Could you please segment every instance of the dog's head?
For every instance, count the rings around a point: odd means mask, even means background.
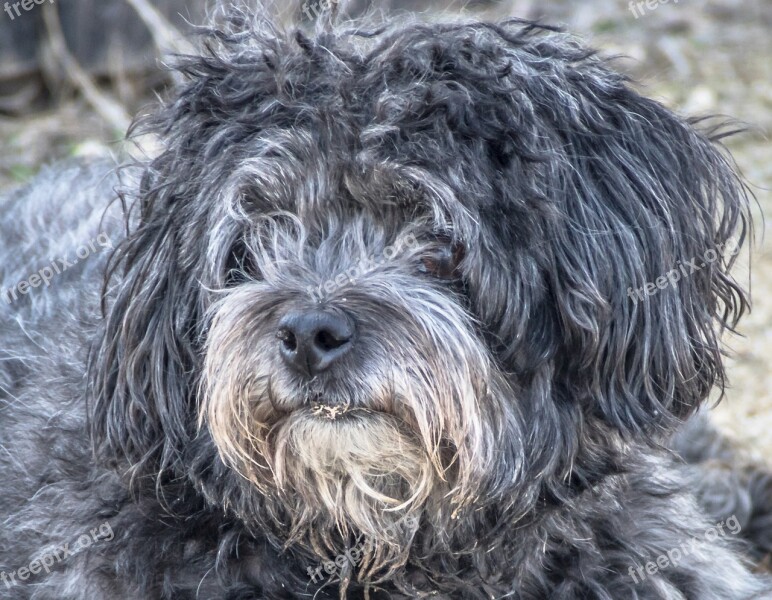
[[[148,124],[162,138],[164,149],[146,168],[137,203],[138,225],[114,256],[106,322],[92,360],[93,432],[102,455],[126,457],[135,476],[191,477],[210,502],[283,539],[325,553],[351,534],[375,539],[369,564],[374,570],[404,560],[418,521],[450,531],[493,507],[515,519],[546,498],[554,500],[602,475],[619,440],[652,437],[690,414],[724,380],[718,333],[745,309],[744,294],[726,273],[747,226],[745,189],[709,138],[659,104],[636,93],[607,64],[560,33],[516,21],[503,24],[408,25],[375,31],[330,29],[310,37],[299,31],[285,34],[264,23],[226,26],[211,35],[208,53],[181,66],[189,81]]]

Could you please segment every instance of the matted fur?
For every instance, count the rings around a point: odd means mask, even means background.
[[[282,30],[266,19],[236,10],[206,34],[203,55],[180,60],[187,82],[138,127],[161,137],[158,157],[124,171],[121,198],[100,221],[118,183],[102,164],[80,167],[74,180],[52,171],[2,202],[3,286],[25,278],[37,259],[18,254],[20,231],[47,241],[83,222],[80,232],[109,231],[119,246],[108,262],[100,257],[0,313],[0,473],[7,484],[0,505],[0,570],[16,571],[50,548],[107,520],[116,536],[2,591],[14,599],[432,598],[445,599],[721,600],[771,597],[770,581],[751,573],[741,541],[723,537],[638,581],[628,573],[703,532],[712,524],[691,493],[687,475],[661,443],[724,382],[720,337],[747,309],[745,294],[729,274],[733,257],[723,257],[635,303],[628,294],[685,261],[748,235],[747,192],[712,134],[640,95],[602,59],[559,31],[515,20],[498,24],[333,24],[315,31]],[[309,380],[289,370],[279,357],[277,331],[283,314],[320,308],[345,313],[357,327],[352,350],[333,367]],[[327,582],[308,577],[322,560],[331,560],[364,539],[363,559]],[[321,402],[348,413],[340,419],[315,407]]]

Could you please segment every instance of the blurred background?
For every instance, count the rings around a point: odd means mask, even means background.
[[[395,0],[380,2],[353,0],[345,4],[355,14],[374,4],[386,14],[396,11],[423,11],[432,19],[461,15],[491,19],[516,16],[564,26],[603,54],[617,56],[616,67],[633,77],[639,90],[684,115],[720,114],[740,120],[748,130],[728,141],[728,146],[759,201],[754,210],[757,237],[750,251],[742,255],[737,275],[752,291],[753,311],[740,325],[741,336],[727,337],[731,388],[714,415],[719,427],[757,458],[772,460],[772,242],[764,234],[765,215],[772,215],[772,5],[772,0],[487,0],[457,2],[437,0]],[[112,154],[120,161],[132,148],[122,140],[132,115],[148,107],[174,80],[163,66],[163,55],[189,50],[187,38],[205,16],[204,0],[0,0],[0,192],[31,178],[42,165],[68,157]],[[307,0],[283,4],[277,0],[285,18],[306,22],[338,0]]]

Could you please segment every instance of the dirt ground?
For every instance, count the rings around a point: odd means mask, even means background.
[[[729,362],[731,388],[714,416],[722,428],[755,455],[772,461],[772,371],[769,358],[772,353],[772,240],[764,234],[764,226],[772,213],[772,162],[770,136],[772,128],[772,5],[768,0],[653,0],[631,3],[626,0],[516,0],[489,10],[490,15],[508,14],[562,24],[607,55],[619,55],[617,67],[630,73],[639,83],[641,90],[681,113],[695,115],[710,113],[731,116],[747,124],[748,131],[727,144],[757,197],[759,206],[754,210],[757,237],[750,251],[743,254],[738,274],[752,290],[753,311],[739,327],[744,337],[734,336],[726,340],[734,355]],[[69,156],[124,152],[121,133],[103,122],[76,94],[64,90],[57,108],[28,117],[0,117],[0,189],[28,180],[43,164]],[[137,106],[126,106],[131,113]]]

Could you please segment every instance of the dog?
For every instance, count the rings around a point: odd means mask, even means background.
[[[140,119],[133,131],[158,137],[156,155],[118,170],[103,160],[56,166],[2,200],[2,301],[0,305],[0,596],[17,600],[378,598],[652,600],[772,598],[772,581],[753,570],[743,527],[751,512],[715,517],[699,504],[686,466],[667,445],[671,437],[725,381],[720,334],[734,327],[748,306],[746,294],[728,272],[750,231],[749,192],[719,144],[723,129],[684,119],[639,93],[602,58],[556,28],[523,21],[385,24],[326,21],[313,30],[281,28],[266,17],[235,10],[205,33],[203,54],[178,61],[185,81],[159,109]]]

